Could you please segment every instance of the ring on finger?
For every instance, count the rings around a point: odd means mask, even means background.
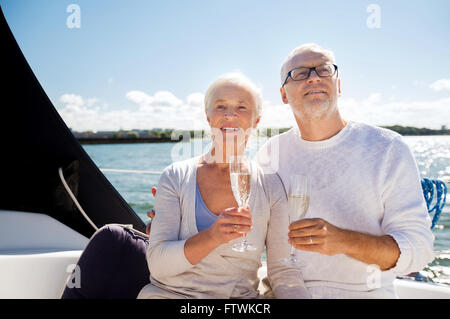
[[[234,224],[233,227],[233,232],[237,232],[238,225]]]
[[[313,244],[312,236],[309,236],[309,243],[312,244]]]

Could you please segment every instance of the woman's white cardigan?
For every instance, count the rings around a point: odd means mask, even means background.
[[[279,262],[283,258],[289,256],[290,248],[287,235],[288,225],[287,197],[280,178],[276,174],[264,175],[261,169],[255,162],[251,162],[251,192],[249,202],[253,220],[253,226],[247,237],[249,242],[257,246],[257,250],[243,253],[232,251],[231,246],[241,240],[240,238],[218,247],[197,264],[193,265],[187,260],[184,251],[185,241],[197,233],[195,214],[196,174],[199,157],[174,163],[164,170],[159,181],[155,203],[156,215],[152,222],[152,227],[147,254],[151,283],[142,289],[138,298],[259,298],[258,289],[259,282],[257,272],[261,264],[261,257],[266,246],[268,277],[276,298],[306,298],[310,295],[305,287],[300,270],[285,267]]]

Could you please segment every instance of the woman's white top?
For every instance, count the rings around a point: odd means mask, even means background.
[[[284,267],[279,260],[290,255],[290,247],[287,236],[288,228],[287,196],[280,179],[277,175],[264,175],[261,168],[255,163],[251,163],[251,189],[249,204],[254,226],[247,236],[248,241],[257,246],[257,251],[239,252],[231,250],[232,245],[239,242],[241,237],[218,247],[197,264],[193,265],[187,260],[184,251],[184,246],[187,239],[198,233],[195,216],[196,174],[199,157],[174,163],[165,169],[161,176],[155,201],[155,217],[152,222],[152,227],[147,254],[151,283],[142,289],[138,298],[259,298],[257,272],[261,264],[261,258],[266,246],[268,277],[276,298],[308,298],[309,294],[303,283],[301,270]]]

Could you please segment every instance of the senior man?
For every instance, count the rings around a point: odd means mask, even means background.
[[[396,298],[393,283],[395,276],[421,270],[429,262],[433,260],[433,235],[430,229],[430,221],[422,192],[417,166],[409,149],[399,134],[389,130],[343,119],[338,109],[338,98],[341,92],[337,66],[332,52],[314,44],[307,44],[294,49],[287,57],[281,68],[281,86],[280,91],[283,102],[291,107],[297,126],[287,132],[272,138],[258,152],[258,160],[268,173],[278,173],[287,189],[290,175],[308,175],[311,181],[310,206],[305,218],[289,225],[289,241],[297,250],[305,282],[313,298]]]

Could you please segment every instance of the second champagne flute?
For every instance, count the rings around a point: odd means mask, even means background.
[[[309,207],[310,195],[310,180],[308,176],[302,175],[294,175],[290,177],[290,181],[288,193],[289,221],[289,223],[300,220],[305,216],[307,212]],[[281,261],[283,265],[290,267],[297,267],[302,266],[300,262],[295,256],[295,249],[292,245],[291,248],[290,257],[285,258]]]

